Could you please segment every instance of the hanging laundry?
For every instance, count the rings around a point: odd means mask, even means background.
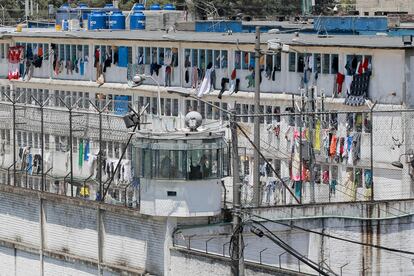
[[[33,157],[31,153],[30,152],[27,156],[27,170],[28,174],[32,175],[33,171]]]
[[[80,59],[79,66],[80,75],[82,75],[83,77],[84,73],[85,64],[83,59]]]
[[[330,194],[331,194],[335,195],[336,191],[337,180],[333,179],[330,181],[330,187],[329,185],[330,189],[329,187]]]
[[[347,139],[346,143],[347,145],[347,161],[348,165],[353,165],[353,136],[348,136]]]
[[[107,68],[110,67],[111,67],[112,59],[112,55],[111,57],[110,53],[107,52],[105,55],[105,57],[103,71],[105,73]]]
[[[125,69],[128,65],[128,48],[124,46],[120,46],[122,47],[118,47],[118,66],[121,67],[125,67]]]
[[[361,141],[361,133],[357,132],[355,134],[354,132],[352,143],[352,150],[351,148],[352,154],[352,162],[355,166],[360,159]]]
[[[199,88],[199,90],[197,94],[198,97],[201,97],[206,94],[210,93],[212,87],[211,86],[211,74],[214,69],[213,67],[212,69],[212,63],[209,63],[207,67],[206,73],[202,82]]]
[[[188,84],[190,80],[189,76],[190,74],[189,75],[189,70],[188,67],[185,71],[185,82]]]
[[[150,66],[150,74],[151,76],[155,73],[157,77],[159,74],[159,70],[160,70],[162,66],[161,65],[154,62],[154,64],[153,62]]]
[[[345,75],[342,74],[338,72],[336,77],[336,81],[337,93],[339,96],[342,92],[342,89],[343,83],[345,79]]]
[[[302,181],[294,181],[295,195],[296,198],[300,200],[301,200],[302,196]]]
[[[368,71],[369,69],[369,59],[365,57],[362,63],[362,69],[364,73]]]
[[[210,76],[211,85],[213,90],[217,89],[216,88],[216,71],[213,67],[213,69]]]
[[[357,74],[362,74],[363,73],[363,69],[362,64],[361,62],[358,62],[357,69]]]
[[[101,64],[97,64],[96,69],[96,83],[100,84],[98,85],[103,85],[105,83],[105,79],[103,73],[102,74],[102,69]]]
[[[324,133],[323,140],[323,150],[325,158],[328,159],[329,157],[330,150],[330,146],[329,142],[330,142],[329,138],[329,134],[326,130]]]
[[[334,157],[336,155],[337,141],[337,137],[334,133],[331,138],[330,144],[330,148],[329,153],[330,157]]]
[[[82,168],[84,159],[84,147],[83,140],[80,139],[78,150],[78,164],[79,168]]]
[[[171,49],[167,49],[165,53],[164,60],[163,64],[167,66],[171,66],[172,64],[172,54]]]
[[[249,71],[252,73],[248,75],[244,78],[248,81],[248,85],[247,88],[254,87],[255,87],[255,72],[253,68],[251,67],[249,67]]]
[[[239,90],[240,79],[236,79],[234,80],[230,80],[230,84],[229,91],[230,95],[234,93],[237,93]]]
[[[346,75],[345,77],[345,81],[346,91],[347,95],[350,95],[351,93],[351,87],[353,80],[354,77],[351,75]]]
[[[324,170],[322,174],[322,183],[325,184],[329,184],[329,172],[328,170]]]
[[[351,201],[355,201],[356,199],[356,186],[354,182],[354,179],[353,170],[350,170],[346,172],[346,175],[344,181],[344,185],[345,190],[344,192],[346,200]]]
[[[265,75],[268,80],[271,80],[272,76],[272,67],[269,65],[266,66]]]
[[[355,75],[351,84],[350,88],[349,93],[345,101],[346,106],[347,105],[356,106],[364,105],[365,103],[365,99],[368,95],[371,72],[367,71],[369,72],[363,73],[360,75]]]
[[[272,81],[275,81],[276,79],[276,71],[278,71],[278,69],[276,66],[273,68],[272,77]]]
[[[365,188],[367,189],[371,189],[372,187],[372,173],[370,169],[366,169],[364,173],[365,184]]]
[[[100,50],[98,47],[96,50],[95,48],[94,56],[95,60],[94,61],[94,67],[97,67],[98,64],[100,64]]]
[[[192,88],[197,88],[198,84],[198,69],[195,65],[192,70]]]
[[[314,60],[312,55],[311,54],[308,58],[308,64],[307,62],[308,67],[307,70],[311,72],[313,72],[314,66]]]
[[[83,153],[83,160],[88,161],[89,161],[89,154],[90,148],[90,144],[89,140],[87,140],[85,145],[85,149]]]
[[[171,66],[166,66],[165,69],[165,86],[171,86],[171,82],[172,68]]]
[[[316,123],[315,127],[314,138],[314,148],[316,151],[320,151],[321,147],[320,134],[321,136],[321,122],[318,120]]]

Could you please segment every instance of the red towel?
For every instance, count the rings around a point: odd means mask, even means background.
[[[337,87],[337,93],[340,94],[342,93],[342,87],[345,77],[343,74],[339,73],[337,73],[337,81],[336,79]]]
[[[358,74],[362,74],[364,72],[362,63],[360,61],[358,64]]]
[[[233,69],[232,73],[231,74],[231,80],[235,80],[236,78],[236,69]]]
[[[363,72],[366,72],[367,71],[369,66],[369,62],[368,58],[364,58],[363,62],[361,68],[362,66]]]

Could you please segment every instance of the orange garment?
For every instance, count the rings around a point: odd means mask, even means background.
[[[245,52],[244,57],[244,61],[247,66],[249,63],[249,53],[247,52]]]
[[[265,64],[265,57],[263,54],[261,57],[260,55],[259,64],[262,66],[266,65]]]
[[[336,155],[337,141],[337,137],[336,135],[332,135],[330,146],[330,150],[329,152],[331,157],[335,156]]]
[[[39,57],[43,57],[43,50],[41,46],[39,46],[38,49],[38,55]]]

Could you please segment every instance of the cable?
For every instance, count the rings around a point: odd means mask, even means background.
[[[252,220],[253,223],[255,223],[259,225],[267,231],[272,236],[270,236],[266,234],[261,231],[253,230],[251,231],[260,237],[265,236],[268,238],[280,247],[292,255],[296,258],[316,271],[322,275],[329,276],[329,274],[319,268],[319,264],[318,264],[302,255],[302,254],[286,243],[278,237],[271,231],[265,226],[261,223],[257,221]],[[333,274],[333,271],[329,271],[332,272]]]
[[[229,248],[229,255],[232,260],[239,260],[241,256],[244,256],[244,247],[245,249],[243,235],[242,236],[243,231],[243,226],[241,223],[234,231],[230,239]],[[240,241],[238,240],[240,235]],[[237,254],[236,256],[234,255]]]
[[[364,246],[367,246],[383,250],[391,251],[392,252],[414,255],[414,252],[410,251],[402,250],[397,249],[378,245],[367,243],[357,241],[340,237],[328,234],[323,233],[305,228],[291,224],[282,223],[282,222],[275,220],[268,219],[257,215],[250,214],[250,215],[261,219],[266,221],[271,222],[282,225],[288,227],[296,228],[296,229],[311,233],[320,235],[326,237],[339,240]]]

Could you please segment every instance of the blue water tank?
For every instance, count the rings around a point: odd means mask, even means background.
[[[63,20],[78,19],[78,14],[76,9],[72,9],[68,3],[64,4],[59,8],[58,9],[56,13],[56,24],[61,25]]]
[[[161,6],[158,4],[154,4],[150,6],[150,10],[161,10]]]
[[[88,19],[88,15],[92,12],[91,11],[88,6],[88,5],[83,3],[79,3],[76,9],[77,9],[79,13],[80,11],[81,17],[82,20],[86,20]]]
[[[88,17],[88,28],[89,30],[93,30],[106,29],[107,27],[107,15],[102,11],[93,11]]]
[[[145,15],[141,12],[134,12],[130,17],[130,29],[133,30],[144,30],[145,28],[145,19],[146,19]]]
[[[114,5],[112,4],[105,4],[104,9],[113,9],[114,7]]]
[[[176,10],[176,7],[172,4],[167,4],[165,5],[164,5],[163,9],[166,10]]]
[[[65,3],[61,5],[59,9],[58,7],[58,11],[61,10],[65,10],[70,9],[70,5],[67,3]]]
[[[112,30],[124,30],[125,28],[125,15],[121,12],[123,11],[115,11],[113,12],[108,17],[108,28]]]
[[[138,11],[142,11],[145,10],[145,6],[143,4],[137,3],[135,5],[134,3],[133,10],[134,12]]]

